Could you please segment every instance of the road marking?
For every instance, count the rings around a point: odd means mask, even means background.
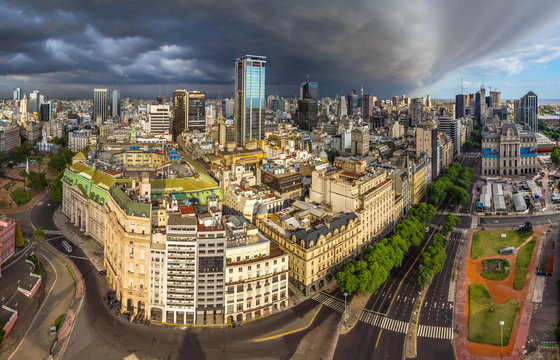
[[[364,310],[360,316],[359,320],[363,322],[367,323],[375,327],[395,332],[402,333],[406,333],[408,327],[408,323],[400,320],[385,317],[383,314],[379,314],[368,310]]]
[[[450,327],[431,326],[423,325],[418,326],[418,337],[424,337],[437,339],[441,339],[452,340],[453,338],[453,329]]]

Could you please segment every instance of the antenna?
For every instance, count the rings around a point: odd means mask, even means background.
[[[463,95],[463,79],[461,76],[461,95]]]

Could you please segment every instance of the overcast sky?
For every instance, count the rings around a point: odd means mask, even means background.
[[[359,89],[363,80],[365,92],[382,98],[403,94],[422,96],[429,94],[434,98],[453,98],[460,90],[461,77],[466,91],[475,91],[482,83],[502,92],[502,98],[518,98],[529,90],[536,92],[540,98],[560,98],[560,23],[557,19],[560,1],[526,0],[319,0],[315,1],[289,0],[280,1],[246,0],[231,1],[219,0],[115,1],[111,0],[0,0],[0,97],[11,97],[12,88],[21,87],[27,94],[35,88],[50,97],[91,96],[94,87],[120,88],[122,96],[154,96],[170,94],[176,87],[206,91],[209,96],[233,96],[233,64],[236,57],[246,54],[267,56],[267,93],[291,96],[299,93],[298,85],[309,75],[311,80],[319,82],[320,96],[333,96]]]

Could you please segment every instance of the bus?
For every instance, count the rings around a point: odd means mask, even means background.
[[[65,240],[61,242],[62,246],[68,253],[72,253],[73,249],[71,245]]]

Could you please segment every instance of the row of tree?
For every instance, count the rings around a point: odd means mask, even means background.
[[[452,232],[455,228],[456,227],[462,223],[462,219],[450,213],[446,216],[446,220],[443,226],[443,232],[446,236],[447,235]]]
[[[447,257],[445,249],[449,242],[442,234],[436,233],[433,237],[430,243],[422,253],[421,256],[418,280],[419,286],[423,288],[431,283],[434,275],[440,272],[443,268]]]
[[[437,180],[430,183],[427,188],[427,194],[430,202],[437,206],[449,195],[452,200],[460,204],[467,204],[470,200],[470,195],[468,191],[471,183],[475,179],[476,174],[473,168],[463,167],[458,163],[455,162],[450,164],[444,175],[439,177]]]
[[[425,203],[421,203],[416,205],[409,211],[408,215],[409,219],[403,221],[397,225],[394,235],[366,248],[362,255],[361,260],[349,261],[344,263],[336,275],[337,285],[340,290],[349,294],[358,293],[358,294],[371,293],[378,289],[386,280],[391,270],[402,265],[402,261],[411,246],[417,246],[421,244],[425,231],[425,226],[433,220],[436,212],[433,206]]]

